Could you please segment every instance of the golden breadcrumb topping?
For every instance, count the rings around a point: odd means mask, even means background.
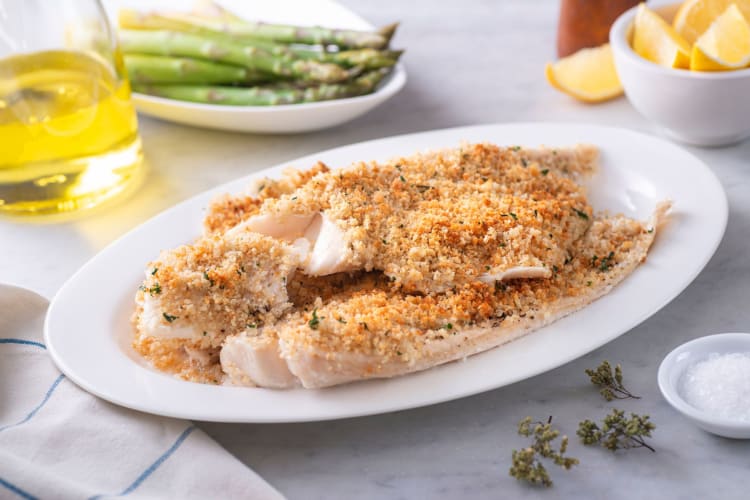
[[[262,199],[254,195],[233,195],[225,194],[212,200],[208,208],[204,221],[204,233],[208,235],[216,233],[222,233],[230,229],[256,213],[262,204]]]
[[[287,169],[280,179],[263,178],[253,184],[248,194],[234,195],[225,194],[214,199],[209,206],[204,221],[204,230],[206,234],[221,233],[235,226],[257,212],[264,199],[271,198],[276,198],[284,194],[291,193],[317,174],[330,171],[325,164],[319,162],[311,168],[306,170]]]
[[[225,336],[274,321],[292,305],[287,300],[286,281],[298,264],[298,259],[283,242],[247,231],[241,231],[233,234],[204,236],[193,244],[162,252],[159,258],[149,264],[146,278],[137,295],[136,301],[141,305],[149,301],[156,304],[161,326],[179,328],[187,326],[193,330],[193,337],[204,336],[210,339],[213,346],[219,346]]]

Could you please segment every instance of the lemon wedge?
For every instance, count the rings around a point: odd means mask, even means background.
[[[676,31],[691,44],[695,43],[698,38],[706,31],[715,19],[725,11],[732,4],[736,4],[744,16],[746,20],[750,21],[750,0],[687,0],[681,4],[674,18],[673,25]]]
[[[645,4],[641,2],[636,13],[632,45],[636,53],[649,60],[663,66],[675,68],[689,69],[691,49],[690,44],[671,26],[655,12],[647,8]]]
[[[546,78],[551,85],[561,91],[579,100],[592,103],[604,101],[621,95],[623,91],[615,69],[612,51],[608,43],[599,47],[583,49],[554,63],[547,63],[545,70]]]
[[[731,4],[710,26],[706,32],[697,39],[691,54],[690,69],[700,71],[717,71],[738,69],[750,66],[750,25],[743,16],[736,4]]]

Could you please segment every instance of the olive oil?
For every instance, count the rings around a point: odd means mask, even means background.
[[[92,206],[122,191],[135,175],[142,158],[135,111],[131,102],[129,84],[95,55],[78,52],[59,50],[17,55],[0,60],[0,213],[25,214],[51,214]]]

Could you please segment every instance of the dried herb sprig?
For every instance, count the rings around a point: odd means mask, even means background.
[[[600,388],[600,393],[607,401],[611,401],[615,399],[625,399],[627,398],[640,399],[640,397],[633,394],[626,389],[623,384],[623,378],[621,366],[618,363],[613,370],[609,363],[606,359],[595,369],[586,369],[585,372],[589,377],[592,383]]]
[[[547,471],[542,462],[542,458],[550,459],[555,464],[567,470],[579,463],[578,459],[565,456],[567,450],[568,440],[567,436],[562,436],[558,451],[553,448],[552,443],[560,434],[559,430],[552,429],[551,425],[552,417],[550,416],[547,423],[539,422],[532,422],[532,417],[526,417],[519,422],[518,433],[523,436],[533,437],[534,441],[529,447],[512,451],[512,465],[508,473],[514,478],[533,484],[550,487],[553,483]]]
[[[614,452],[618,449],[623,449],[645,447],[655,453],[654,448],[645,442],[645,438],[650,438],[655,426],[648,415],[639,415],[631,412],[629,419],[625,417],[624,411],[614,409],[604,418],[601,428],[594,422],[587,420],[580,422],[577,433],[584,445],[598,444]]]

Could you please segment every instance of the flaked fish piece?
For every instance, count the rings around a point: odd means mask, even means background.
[[[228,385],[255,386],[277,389],[285,389],[299,385],[299,381],[289,370],[287,363],[281,356],[278,339],[272,332],[259,331],[256,335],[246,332],[228,337],[221,350],[220,357],[222,370],[227,376],[223,382]]]
[[[670,207],[670,203],[661,203],[651,219],[644,223],[621,216],[598,216],[584,236],[574,243],[569,260],[549,280],[524,280],[497,284],[469,283],[439,296],[408,295],[379,287],[346,290],[324,301],[319,299],[311,310],[295,312],[273,327],[278,339],[279,359],[285,361],[289,370],[305,388],[320,388],[362,379],[391,377],[425,369],[475,354],[508,342],[579,309],[607,293],[644,261],[656,234],[656,229]]]
[[[291,242],[302,237],[310,241],[311,252],[301,267],[305,274],[324,275],[357,270],[382,270],[399,286],[408,292],[439,293],[455,285],[478,280],[511,279],[523,276],[547,277],[567,259],[567,249],[587,230],[591,213],[583,188],[567,177],[521,158],[519,150],[480,144],[393,160],[385,164],[360,163],[342,170],[318,174],[292,193],[264,201],[258,212],[238,226]],[[580,154],[590,163],[595,162],[595,154]],[[567,166],[574,153],[564,155]],[[595,167],[579,167],[580,172],[589,171]]]
[[[300,264],[300,254],[294,247],[274,239],[247,231],[237,231],[229,235],[213,235],[200,238],[193,244],[162,252],[158,259],[150,263],[145,272],[145,279],[136,296],[137,310],[135,322],[139,337],[153,337],[161,339],[173,339],[208,340],[211,347],[218,347],[226,336],[257,327],[275,320],[291,307],[286,290],[286,282]]]

